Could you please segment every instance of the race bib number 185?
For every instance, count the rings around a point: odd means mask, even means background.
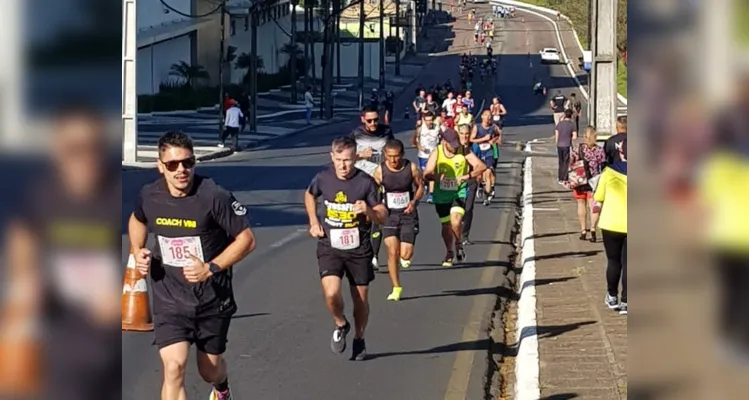
[[[343,250],[350,250],[358,248],[360,244],[360,237],[358,228],[352,228],[350,229],[331,229],[330,236],[331,246],[336,249]]]
[[[172,238],[158,236],[158,239],[162,256],[163,264],[168,266],[182,268],[189,266],[193,263],[190,254],[203,261],[204,257],[200,237],[196,236]]]

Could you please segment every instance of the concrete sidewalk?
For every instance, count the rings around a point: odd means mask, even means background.
[[[523,234],[523,241],[533,240],[533,254],[523,254],[524,266],[530,261],[535,262],[535,276],[524,286],[531,285],[535,288],[535,326],[519,327],[523,332],[535,330],[538,344],[536,360],[531,360],[527,349],[521,349],[516,360],[516,381],[509,382],[510,393],[538,377],[537,382],[541,398],[627,399],[627,317],[610,310],[604,305],[606,260],[600,233],[597,244],[579,240],[580,228],[576,214],[576,203],[570,191],[557,184],[557,158],[551,155],[553,144],[535,144],[531,170],[525,173],[532,173],[532,188],[530,199],[533,218],[533,235]],[[529,320],[525,314],[534,312],[519,304],[518,321]]]

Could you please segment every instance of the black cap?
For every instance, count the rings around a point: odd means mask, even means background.
[[[443,140],[452,147],[456,149],[460,147],[460,141],[457,133],[454,129],[450,128],[446,128],[441,135]]]

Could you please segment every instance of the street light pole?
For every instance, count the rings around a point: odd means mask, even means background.
[[[291,99],[290,97],[291,104],[297,104],[297,64],[298,66],[297,57],[297,40],[296,42],[297,23],[296,12],[299,0],[292,0],[291,3],[292,7],[291,20],[291,50],[289,62],[291,90]]]
[[[225,52],[225,33],[226,27],[225,20],[227,15],[226,10],[226,0],[221,0],[220,23],[220,37],[219,60],[219,69],[218,73],[219,87],[219,106],[218,110],[219,118],[218,122],[219,142],[223,138],[224,132],[224,99],[225,95],[224,90],[224,76]]]
[[[405,41],[401,41],[401,34],[400,25],[401,19],[400,4],[400,0],[395,0],[395,8],[396,42],[395,68],[395,75],[400,77],[401,73],[401,42],[405,47]]]
[[[362,109],[364,105],[364,40],[365,18],[365,0],[360,0],[359,9],[359,41],[358,64],[358,79],[359,99],[358,103],[359,109]]]
[[[379,89],[384,91],[385,87],[385,51],[384,20],[384,16],[385,12],[384,7],[384,0],[380,0],[379,4],[380,8],[379,21],[379,49],[380,47],[379,56]]]
[[[257,132],[257,102],[258,98],[257,83],[258,63],[257,54],[258,40],[257,36],[258,26],[258,10],[253,6],[251,16],[251,69],[250,73],[251,95],[250,129],[253,133]]]

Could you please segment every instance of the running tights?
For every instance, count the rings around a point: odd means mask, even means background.
[[[745,354],[749,354],[749,315],[745,309],[746,302],[749,297],[749,255],[721,252],[713,255],[719,276],[719,291],[720,300],[719,309],[721,335],[725,341]]]
[[[627,303],[627,234],[604,230],[602,228],[602,237],[607,259],[607,267],[606,274],[608,295],[617,296],[620,280],[622,285],[621,302]]]
[[[467,195],[465,209],[465,213],[463,217],[463,226],[462,233],[463,239],[468,239],[470,232],[472,224],[473,214],[475,201],[477,193],[479,186],[478,182],[474,179],[467,180]]]
[[[378,257],[381,246],[382,240],[382,226],[372,223],[371,243],[373,249],[374,257]]]

